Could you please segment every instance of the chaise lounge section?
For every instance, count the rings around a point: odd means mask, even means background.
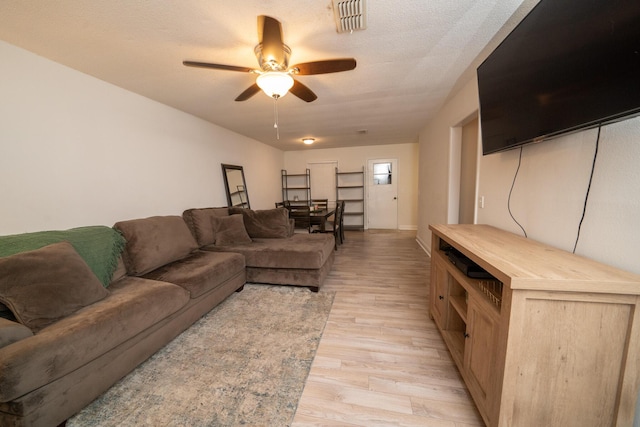
[[[240,208],[218,207],[185,210],[183,217],[202,251],[221,253],[233,252],[244,255],[246,266],[247,281],[253,283],[277,284],[307,287],[316,293],[322,285],[333,264],[335,255],[335,243],[334,236],[330,234],[320,234],[294,233],[293,224],[286,209],[255,210]],[[229,238],[230,231],[235,237]]]

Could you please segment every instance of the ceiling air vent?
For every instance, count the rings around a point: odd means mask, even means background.
[[[366,28],[365,0],[333,0],[334,14],[338,33],[349,32],[357,30],[362,30]]]

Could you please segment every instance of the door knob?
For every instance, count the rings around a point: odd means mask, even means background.
[[[394,197],[393,200],[397,200],[397,197]]]

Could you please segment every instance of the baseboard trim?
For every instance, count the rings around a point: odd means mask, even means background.
[[[431,257],[430,246],[430,245],[425,244],[422,239],[418,236],[416,237],[416,241],[418,244],[424,251],[429,257]]]

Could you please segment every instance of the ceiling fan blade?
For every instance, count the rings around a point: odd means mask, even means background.
[[[225,70],[231,71],[246,72],[253,72],[254,69],[246,67],[235,66],[219,64],[189,61],[183,61],[183,65],[193,67],[207,68]]]
[[[261,90],[258,85],[254,83],[254,84],[241,93],[235,100],[236,101],[245,101],[252,97],[253,96]]]
[[[294,95],[303,100],[307,102],[311,102],[317,99],[317,95],[306,86],[294,79],[294,83],[292,87],[289,91]]]
[[[291,67],[299,75],[310,75],[332,73],[352,70],[356,68],[356,60],[353,58],[341,58],[343,59],[338,59],[315,61],[305,63],[297,64]]]
[[[286,59],[283,48],[282,27],[280,22],[274,18],[260,14],[258,17],[258,35],[259,43],[262,44],[262,54],[266,61],[273,61],[277,64],[283,64]]]

